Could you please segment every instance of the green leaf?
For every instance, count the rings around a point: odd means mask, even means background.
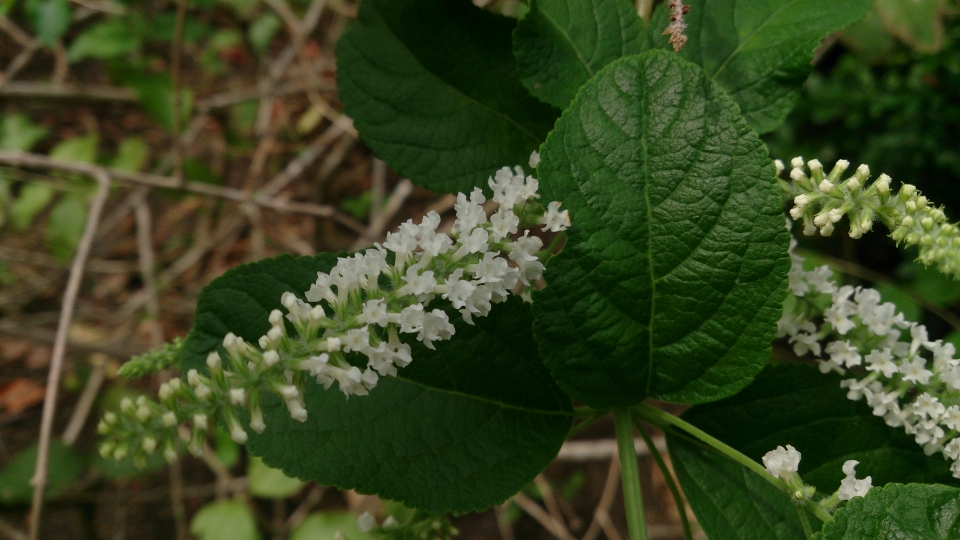
[[[724,456],[715,450],[693,441],[675,435],[668,438],[670,458],[686,499],[697,517],[697,521],[711,540],[805,540],[802,525],[792,502],[788,496],[754,472]],[[811,520],[811,524],[817,524],[817,520]]]
[[[881,488],[873,487],[865,497],[852,499],[835,513],[835,520],[824,525],[821,540],[953,540],[960,537],[960,490],[940,485],[928,485],[912,484],[908,485],[892,484]]]
[[[68,0],[39,0],[32,2],[28,2],[26,10],[30,18],[37,39],[44,45],[51,47],[55,46],[69,26],[72,14],[72,9]]]
[[[53,189],[48,186],[40,184],[26,184],[20,191],[16,199],[10,207],[10,220],[13,227],[18,230],[24,230],[29,227],[36,215],[45,209],[52,200],[55,193]]]
[[[141,38],[124,20],[118,17],[114,17],[90,27],[80,34],[71,44],[67,52],[67,59],[71,62],[76,62],[84,58],[109,59],[125,56],[139,49],[142,43]]]
[[[249,451],[289,476],[397,500],[431,512],[463,512],[484,509],[511,496],[537,475],[556,455],[572,424],[571,403],[554,384],[537,356],[528,306],[517,299],[496,306],[491,314],[470,327],[455,317],[456,337],[429,350],[417,342],[411,343],[414,361],[395,378],[383,378],[369,396],[347,399],[336,389],[325,391],[319,385],[306,385],[305,398],[309,416],[304,424],[291,419],[282,402],[275,395],[264,398],[267,429],[261,434],[250,433]],[[180,369],[202,368],[207,354],[218,347],[228,330],[254,342],[269,329],[268,313],[281,307],[279,299],[284,291],[306,291],[315,280],[318,271],[330,271],[337,258],[325,253],[316,257],[279,257],[241,266],[212,281],[199,296],[194,328],[184,345]]]
[[[944,32],[942,17],[948,10],[945,0],[875,0],[875,11],[888,31],[918,52],[930,54],[940,51],[943,46]]]
[[[89,197],[84,193],[67,193],[54,205],[51,211],[44,231],[50,252],[62,260],[68,260],[72,257],[74,250],[82,235],[87,218]]]
[[[191,521],[190,530],[200,540],[259,540],[260,536],[257,530],[255,519],[250,509],[241,502],[233,500],[219,500],[206,505],[198,511]]]
[[[174,94],[171,81],[168,75],[162,74],[149,73],[132,69],[118,69],[116,74],[123,84],[132,88],[137,94],[143,109],[163,127],[168,131],[172,131],[174,123]],[[192,108],[193,94],[189,88],[183,88],[181,92],[181,117],[183,121],[190,117]]]
[[[15,503],[29,503],[32,498],[33,488],[30,481],[34,474],[38,451],[38,446],[34,444],[17,454],[0,473],[0,503],[8,504]],[[80,476],[83,471],[83,463],[81,457],[74,453],[73,449],[58,440],[53,440],[50,447],[48,471],[48,484],[45,497],[53,497],[61,492]]]
[[[248,28],[247,37],[254,51],[262,55],[267,49],[279,30],[282,28],[282,23],[279,17],[273,13],[265,13],[253,21]]]
[[[356,515],[350,512],[334,511],[326,511],[312,514],[305,519],[292,533],[291,540],[316,540],[336,538],[337,532],[343,533],[345,540],[373,540],[369,534],[360,532],[358,525],[358,519]]]
[[[252,455],[248,461],[247,473],[249,493],[256,497],[275,499],[286,498],[299,492],[304,485],[303,481],[286,476],[282,471],[268,466],[259,458]]]
[[[120,141],[116,154],[110,163],[110,167],[121,170],[134,172],[142,170],[146,164],[150,154],[150,149],[141,137],[126,137]]]
[[[920,446],[900,428],[888,427],[863,401],[855,402],[846,398],[846,391],[840,387],[841,376],[834,373],[823,375],[816,366],[797,364],[775,364],[770,366],[739,394],[719,402],[696,406],[684,413],[682,418],[759,462],[764,454],[780,445],[791,444],[802,454],[799,472],[806,483],[816,486],[822,493],[834,493],[844,475],[841,469],[845,460],[858,460],[857,477],[872,476],[874,487],[892,482],[927,482],[956,483],[949,470],[950,463],[939,455],[926,456]]]
[[[92,133],[85,136],[68,139],[61,142],[52,148],[49,154],[50,158],[64,161],[90,163],[96,161],[99,138],[96,133]]]
[[[708,75],[736,101],[749,124],[760,133],[771,131],[781,125],[800,95],[801,85],[810,73],[814,53],[824,37],[859,20],[871,8],[871,0],[690,0],[683,2],[691,7],[686,17],[688,42],[679,55],[702,66]],[[662,31],[669,23],[669,10],[664,2],[655,12],[648,29],[648,37],[656,47],[672,49]]]
[[[357,19],[339,41],[337,48],[339,94],[363,141],[395,171],[421,185],[437,191],[468,192],[475,186],[486,187],[486,180],[499,167],[527,163],[530,153],[542,143],[559,113],[531,96],[520,83],[511,49],[511,34],[516,21],[476,8],[467,0],[365,0],[360,6]]]
[[[578,89],[608,63],[621,57],[641,52],[641,24],[633,2],[626,0],[530,0],[530,11],[518,24],[513,36],[514,53],[522,82],[533,95],[559,108],[565,108],[573,99]]]
[[[785,292],[788,234],[785,230],[778,186],[770,180],[774,170],[762,143],[738,113],[736,105],[694,65],[669,53],[654,51],[612,62],[583,87],[541,149],[540,183],[543,200],[560,200],[569,211],[573,224],[564,250],[551,260],[545,275],[548,286],[534,296],[535,331],[542,356],[557,381],[574,399],[596,407],[631,406],[649,395],[670,401],[701,402],[727,397],[747,385],[768,359]]]
[[[21,114],[10,114],[4,116],[0,122],[0,150],[17,150],[28,151],[40,140],[48,133],[47,127],[35,124],[25,115]]]
[[[895,45],[895,39],[887,32],[875,10],[870,10],[861,20],[844,29],[841,35],[841,40],[844,45],[854,51],[864,61],[871,64],[879,64],[892,51]]]

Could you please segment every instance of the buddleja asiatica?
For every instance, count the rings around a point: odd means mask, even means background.
[[[335,383],[346,397],[367,395],[383,376],[394,376],[412,361],[410,346],[401,341],[400,334],[412,334],[427,347],[452,337],[456,330],[443,309],[428,309],[437,296],[450,302],[467,323],[490,312],[492,304],[504,301],[516,290],[525,297],[544,271],[542,241],[528,229],[541,226],[543,231],[561,232],[569,226],[569,218],[558,202],[538,203],[538,181],[518,167],[500,169],[488,182],[498,209],[488,218],[482,205],[487,201],[480,189],[457,196],[452,236],[438,231],[442,219],[432,211],[418,224],[408,221],[387,235],[386,241],[363,252],[341,258],[329,273],[320,272],[310,290],[284,293],[280,301],[287,313],[275,310],[269,314],[271,328],[255,345],[230,332],[223,340],[226,359],[214,350],[206,359],[209,375],[190,369],[185,381],[177,377],[160,386],[158,402],[142,397],[122,400],[119,412],[106,412],[97,429],[105,438],[99,451],[120,460],[129,456],[140,464],[160,448],[169,461],[177,459],[178,439],[183,438],[192,454],[202,454],[206,435],[220,417],[237,443],[245,443],[248,435],[238,415],[240,408],[249,411],[249,428],[258,433],[266,428],[261,404],[264,391],[279,394],[293,420],[305,421],[308,413],[303,402],[303,386],[314,381],[328,389]],[[346,353],[360,353],[368,359],[364,370],[347,362]],[[530,164],[535,166],[538,155],[532,155]]]

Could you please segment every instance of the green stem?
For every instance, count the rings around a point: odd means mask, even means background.
[[[673,499],[678,511],[682,526],[685,540],[692,540],[692,532],[686,512],[686,508],[675,479],[667,467],[659,451],[657,450],[651,437],[640,421],[638,416],[634,414],[633,421],[634,425],[646,444],[657,465],[660,469],[670,491]]]
[[[785,482],[767,473],[765,468],[745,455],[719,440],[678,417],[649,405],[641,404],[635,408],[636,413],[646,420],[662,425],[664,424],[671,425],[682,430],[715,449],[737,463],[756,473],[792,498],[794,493]],[[805,500],[805,507],[812,513],[824,522],[833,522],[833,517],[829,514],[818,504],[810,500]]]
[[[606,413],[604,412],[597,412],[587,418],[578,424],[572,427],[567,436],[567,440],[572,438],[591,425],[598,419]]]
[[[795,506],[797,512],[807,540],[813,540],[813,532],[808,518],[804,509],[798,506]]]
[[[630,540],[647,540],[637,457],[634,445],[632,417],[629,409],[614,410],[614,416],[616,431],[619,458],[621,467],[623,493]]]
[[[637,3],[638,14],[640,18],[641,18],[645,25],[649,23],[652,15],[654,0],[638,0]]]

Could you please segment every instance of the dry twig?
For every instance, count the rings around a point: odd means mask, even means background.
[[[64,295],[63,304],[54,344],[42,415],[36,471],[32,481],[34,489],[31,511],[30,530],[30,540],[39,539],[40,522],[48,471],[48,463],[54,415],[68,338],[68,334],[85,268],[102,212],[109,194],[110,178],[105,172],[97,170],[91,175],[97,181],[98,189],[91,203],[83,233],[77,247]]]

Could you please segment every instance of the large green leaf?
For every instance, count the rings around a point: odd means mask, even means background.
[[[305,424],[292,420],[279,399],[264,399],[267,428],[261,435],[251,434],[250,451],[290,476],[391,498],[431,512],[481,510],[506,499],[525,485],[552,460],[572,425],[571,403],[554,384],[537,356],[528,306],[516,299],[497,306],[490,315],[470,327],[455,317],[456,334],[453,340],[437,344],[436,352],[412,342],[414,361],[395,378],[383,378],[369,396],[346,399],[335,387],[326,392],[319,385],[308,385],[305,395],[309,417]],[[336,257],[326,254],[311,258],[283,256],[238,267],[211,283],[200,296],[194,329],[185,343],[180,363],[183,369],[202,366],[207,353],[217,347],[228,330],[254,342],[269,329],[268,311],[281,308],[279,298],[284,291],[307,291],[319,271],[330,271]]]
[[[691,7],[686,17],[688,42],[679,55],[698,64],[738,103],[743,114],[752,127],[760,133],[771,131],[782,123],[798,98],[802,83],[809,75],[815,51],[824,37],[857,21],[871,8],[871,0],[686,0]],[[665,2],[655,12],[648,30],[648,38],[658,47],[673,49],[661,32],[669,23],[669,12]]]
[[[522,81],[531,93],[547,103],[564,108],[572,101],[578,89],[608,63],[623,56],[639,53],[641,49],[640,35],[641,25],[633,2],[625,0],[531,0],[530,11],[518,24],[513,36],[513,48]]]
[[[585,85],[541,149],[540,180],[544,200],[561,200],[574,222],[565,249],[551,261],[546,273],[547,287],[534,297],[535,330],[544,360],[561,386],[575,399],[597,407],[630,406],[650,395],[670,401],[705,402],[729,396],[747,385],[768,360],[785,290],[788,239],[772,165],[762,143],[737,112],[736,105],[694,65],[666,52],[654,51],[612,62]]]
[[[31,480],[34,475],[38,452],[38,446],[33,444],[14,456],[0,472],[0,503],[9,504],[30,503],[33,491]],[[80,476],[84,469],[83,460],[73,449],[60,441],[56,440],[51,443],[48,460],[48,483],[45,494],[46,497],[54,497],[63,491]]]
[[[892,484],[881,488],[872,488],[866,497],[852,499],[847,505],[836,512],[834,521],[825,525],[820,540],[954,540],[960,537],[960,490],[940,485],[912,484],[908,485]]]
[[[846,398],[846,391],[840,387],[841,376],[834,374],[823,375],[815,366],[791,364],[770,365],[740,394],[718,402],[694,407],[682,415],[686,420],[759,462],[764,454],[780,445],[791,444],[802,454],[799,472],[806,483],[816,486],[822,493],[834,493],[844,475],[841,469],[845,460],[858,460],[857,477],[871,476],[876,487],[891,482],[930,482],[953,483],[948,462],[939,455],[929,456],[902,429],[888,427],[863,401],[854,402]]]
[[[685,497],[697,517],[697,521],[711,540],[805,540],[805,535],[800,520],[790,498],[756,473],[729,459],[713,449],[677,436],[670,436],[669,441],[669,451],[676,475],[682,486]]]
[[[363,141],[398,173],[432,190],[467,193],[474,186],[486,186],[486,179],[499,167],[526,163],[531,152],[542,143],[558,112],[529,95],[519,80],[511,49],[511,34],[516,22],[476,8],[467,0],[363,0],[357,18],[337,44],[339,94]]]
[[[257,540],[261,538],[258,532],[255,518],[250,508],[242,502],[234,500],[217,500],[206,505],[198,511],[191,521],[190,529],[198,540]]]

